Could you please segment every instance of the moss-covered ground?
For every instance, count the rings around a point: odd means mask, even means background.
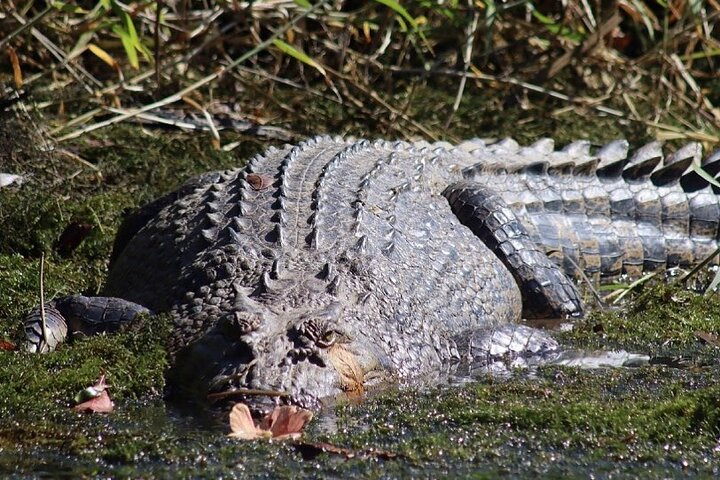
[[[504,379],[483,378],[460,386],[391,390],[357,403],[332,405],[318,415],[306,435],[307,442],[325,442],[358,450],[379,449],[400,455],[392,460],[360,455],[352,458],[327,453],[303,460],[301,449],[290,444],[242,443],[224,437],[228,430],[224,414],[164,403],[162,396],[167,319],[146,319],[114,337],[85,338],[44,357],[0,349],[0,475],[155,477],[181,476],[234,477],[434,477],[467,476],[481,478],[499,475],[606,476],[682,477],[690,474],[717,475],[720,462],[720,400],[718,346],[701,341],[697,332],[720,335],[720,307],[714,299],[663,286],[650,288],[616,311],[591,314],[563,339],[578,348],[619,348],[646,353],[666,361],[642,368],[587,371],[545,366],[535,376]],[[96,295],[102,285],[113,237],[124,212],[174,188],[195,173],[232,166],[268,145],[254,138],[242,138],[242,151],[227,153],[214,150],[207,136],[121,125],[92,133],[62,147],[72,153],[38,161],[28,156],[6,159],[0,171],[25,175],[25,184],[0,189],[0,340],[22,344],[22,316],[38,302],[40,256],[44,253],[46,297],[79,292]],[[532,112],[504,107],[490,94],[467,95],[446,138],[513,136],[522,141],[553,135],[559,143],[583,136],[599,142],[627,136],[637,145],[650,138],[643,127],[574,112],[548,116],[554,105],[540,105]],[[354,111],[317,100],[306,112],[308,117],[284,125],[303,135],[321,131],[379,137],[394,134]],[[92,383],[102,372],[107,376],[117,411],[108,415],[78,414],[69,409],[74,393]],[[420,93],[408,113],[438,132],[445,117],[436,119],[437,104],[452,104],[452,96],[439,87]],[[86,239],[68,257],[61,257],[53,246],[67,225],[76,221],[94,226]]]

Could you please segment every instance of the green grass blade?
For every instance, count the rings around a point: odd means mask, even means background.
[[[134,44],[129,34],[119,25],[114,25],[112,29],[114,33],[119,36],[127,56],[130,63],[133,68],[139,68],[139,61],[136,49]]]
[[[279,39],[274,39],[272,42],[274,46],[284,53],[314,68],[320,72],[324,76],[326,76],[326,72],[322,66],[302,51]]]
[[[408,12],[405,8],[400,5],[397,1],[393,0],[375,0],[376,2],[384,5],[391,9],[407,21],[407,23],[411,26],[413,30],[417,30],[418,26],[415,20]]]
[[[702,168],[699,164],[693,163],[692,168],[693,171],[714,186],[720,187],[720,182],[714,178]]]

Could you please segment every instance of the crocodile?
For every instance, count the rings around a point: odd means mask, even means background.
[[[70,296],[56,299],[32,311],[24,322],[30,351],[51,351],[69,335],[113,331],[142,313],[170,313],[174,325],[168,348],[172,365],[167,377],[173,393],[199,398],[219,398],[230,393],[260,409],[280,402],[315,408],[326,398],[394,383],[443,381],[454,364],[491,364],[501,355],[540,355],[558,352],[558,344],[549,334],[519,323],[520,318],[570,318],[583,315],[583,301],[576,283],[615,281],[622,276],[636,277],[646,271],[697,264],[717,248],[720,207],[718,191],[706,178],[720,172],[720,151],[703,158],[701,146],[693,142],[666,156],[657,141],[630,152],[628,141],[618,140],[597,148],[582,140],[558,150],[549,138],[525,147],[510,139],[492,143],[476,139],[458,145],[358,140],[324,136],[269,150],[249,160],[246,167],[204,174],[127,217],[118,231],[103,297]]]

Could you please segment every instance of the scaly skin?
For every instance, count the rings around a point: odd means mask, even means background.
[[[577,290],[548,253],[573,277],[578,266],[597,280],[669,265],[694,263],[717,244],[718,196],[689,172],[687,159],[700,161],[697,147],[688,147],[664,166],[651,165],[658,149],[649,147],[627,161],[627,143],[615,142],[591,156],[588,143],[577,142],[559,153],[548,139],[523,149],[511,140],[488,146],[476,140],[448,149],[437,145],[342,140],[319,136],[296,147],[273,148],[251,160],[246,168],[207,174],[140,210],[127,220],[119,232],[105,294],[126,301],[72,297],[50,303],[50,323],[61,325],[63,316],[77,317],[80,310],[89,314],[86,322],[71,321],[70,331],[111,329],[146,307],[155,312],[170,312],[176,322],[170,348],[174,366],[169,377],[177,391],[197,396],[240,388],[283,393],[272,399],[308,406],[344,390],[358,391],[384,381],[440,381],[458,362],[492,362],[498,353],[556,353],[558,345],[545,334],[515,324],[522,314],[531,317],[577,315],[583,311]],[[43,341],[36,310],[26,323],[31,350],[51,350],[59,339]],[[262,406],[267,398],[251,397],[249,402]],[[714,169],[717,158],[711,156],[706,166]]]

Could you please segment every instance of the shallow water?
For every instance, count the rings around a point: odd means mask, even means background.
[[[132,477],[155,478],[178,477],[270,478],[413,477],[436,478],[449,477],[544,476],[570,478],[607,478],[712,476],[720,473],[720,446],[716,433],[701,431],[717,423],[690,422],[683,432],[676,419],[700,414],[696,404],[689,401],[675,405],[669,392],[684,384],[690,400],[699,396],[719,372],[716,367],[695,373],[658,366],[644,369],[577,372],[570,369],[542,369],[537,379],[485,379],[459,387],[434,388],[422,393],[411,389],[385,392],[358,404],[341,404],[319,412],[302,441],[310,444],[321,441],[356,450],[355,458],[326,453],[302,457],[309,447],[263,441],[245,442],[227,438],[226,414],[179,407],[161,402],[121,402],[111,415],[81,415],[69,412],[59,430],[68,429],[48,444],[24,441],[18,448],[0,447],[0,476],[11,478],[42,477]],[[399,454],[397,458],[386,460],[362,453],[370,448]],[[644,402],[645,397],[667,402],[661,411]],[[709,398],[717,398],[717,389],[710,391]],[[647,422],[637,420],[645,415],[653,418]],[[702,414],[718,415],[715,409]]]

